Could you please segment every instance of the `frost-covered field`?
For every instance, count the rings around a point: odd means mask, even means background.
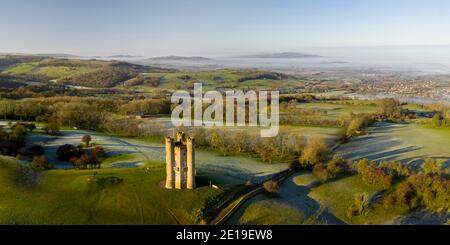
[[[92,138],[92,142],[105,148],[108,158],[104,163],[104,167],[120,168],[127,167],[134,167],[150,165],[160,163],[165,161],[165,151],[163,143],[145,141],[137,139],[112,136],[93,132],[89,132],[78,130],[71,130],[69,131],[61,131],[61,135],[57,136],[53,136],[37,133],[33,133],[28,136],[28,144],[39,144],[43,146],[50,161],[58,168],[72,168],[71,164],[59,161],[56,157],[56,151],[59,146],[65,144],[69,144],[78,145],[81,141],[82,135],[89,134]],[[263,163],[256,159],[243,156],[222,156],[217,153],[205,150],[196,150],[196,163],[199,171],[207,174],[217,181],[221,183],[233,184],[242,183],[247,180],[258,181],[266,178],[272,174],[283,170],[287,168],[287,164],[282,163],[278,164],[269,164]]]
[[[430,128],[422,125],[412,124],[403,124],[385,123],[379,122],[369,129],[367,135],[354,138],[337,149],[336,153],[341,155],[347,159],[354,160],[365,158],[376,161],[389,160],[397,160],[413,166],[418,166],[426,158],[430,157],[446,163],[448,165],[450,162],[450,130],[443,128]]]

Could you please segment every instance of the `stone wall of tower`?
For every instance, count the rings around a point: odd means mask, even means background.
[[[182,189],[186,188],[186,146],[182,144],[177,144],[180,142],[176,142],[174,154],[175,152],[175,188],[178,189]]]
[[[193,189],[196,187],[195,182],[195,161],[194,142],[193,138],[187,136],[182,132],[177,132],[176,135],[176,140],[170,137],[166,137],[166,183],[165,187],[169,189],[175,188],[178,189],[186,189],[184,188]]]
[[[194,143],[194,139],[190,137],[188,137],[186,141],[187,162],[187,188],[189,189],[193,189],[196,187],[195,182],[195,158]]]
[[[174,140],[170,137],[166,137],[165,147],[166,149],[166,181],[165,188],[170,189],[174,188],[174,176],[175,178],[174,169],[175,165],[174,152]]]

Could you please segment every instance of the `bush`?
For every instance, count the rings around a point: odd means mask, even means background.
[[[330,179],[331,177],[329,173],[325,164],[319,163],[314,166],[313,171],[314,176],[318,178],[320,181],[324,182]]]
[[[329,147],[325,141],[323,137],[317,136],[313,136],[308,139],[308,140],[305,148],[302,153],[300,159],[299,157],[299,161],[302,167],[309,167],[313,166],[318,163],[327,161],[329,157],[330,151]]]
[[[333,156],[333,158],[326,165],[321,163],[315,165],[313,169],[313,173],[317,178],[323,182],[343,176],[343,175],[348,173],[348,170],[347,161],[341,157],[337,156]]]
[[[270,180],[265,182],[264,182],[263,186],[266,192],[271,193],[277,193],[279,190],[279,186],[277,182]]]
[[[26,134],[28,130],[27,129],[24,125],[20,124],[16,124],[11,128],[12,130],[12,134],[17,136],[21,136]]]
[[[90,135],[84,135],[81,140],[84,144],[85,142],[85,146],[88,147],[90,146],[90,142],[92,139]]]
[[[354,199],[354,203],[349,206],[347,210],[347,217],[350,219],[354,216],[364,215],[367,214],[369,206],[369,197],[367,193],[359,193],[361,194],[356,194]]]
[[[104,158],[105,152],[103,147],[97,146],[93,148],[92,152],[92,156],[98,159],[100,159]]]
[[[44,170],[51,169],[53,166],[49,163],[47,157],[43,155],[35,155],[33,159],[31,165],[31,166],[33,169]]]
[[[374,162],[370,162],[366,159],[362,159],[356,163],[356,168],[358,172],[361,176],[363,181],[369,184],[370,184],[382,187],[386,189],[390,187],[392,185],[393,181],[393,176],[392,172],[384,168],[377,166]]]
[[[425,207],[434,212],[450,212],[450,181],[445,176],[433,175],[422,173],[411,175],[407,180],[397,185],[394,192],[385,198],[384,202],[386,206],[390,206],[394,205],[407,207],[410,211],[420,207]]]
[[[426,158],[422,166],[422,169],[425,174],[431,175],[440,173],[440,172],[442,168],[441,164],[439,164],[436,160],[431,158]]]
[[[57,150],[57,155],[58,159],[63,161],[67,161],[70,159],[76,158],[80,157],[82,153],[78,148],[74,146],[69,144],[67,144],[60,146]]]

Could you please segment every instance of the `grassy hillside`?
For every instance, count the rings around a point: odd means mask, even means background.
[[[326,206],[338,218],[350,224],[391,224],[398,218],[407,212],[401,209],[390,208],[388,209],[384,208],[382,204],[373,204],[367,214],[349,218],[346,216],[346,212],[349,206],[354,203],[355,194],[367,193],[371,198],[382,189],[367,184],[358,176],[351,176],[319,185],[311,189],[309,196],[320,203],[322,205]]]
[[[92,170],[54,170],[33,174],[20,166],[13,160],[9,158],[0,158],[0,167],[0,224],[175,224],[179,223],[186,224],[196,223],[192,213],[204,205],[206,200],[220,194],[223,191],[205,187],[201,187],[194,190],[166,190],[159,187],[160,183],[164,178],[165,173],[163,168],[153,168],[148,171],[142,168],[130,169],[107,169],[95,170],[96,176]],[[111,176],[123,179],[122,183],[115,184],[107,182]]]
[[[172,73],[168,73],[162,74],[158,88],[168,90],[187,89],[192,87],[195,82],[202,82],[204,90],[208,90],[224,88],[237,88],[242,89],[255,88],[268,90],[272,90],[275,88],[281,88],[289,87],[291,88],[303,86],[304,82],[299,80],[294,77],[272,72],[265,72],[256,70],[238,69],[219,69],[221,70],[201,71],[180,71]],[[148,76],[161,75],[149,73]]]
[[[0,63],[4,63],[6,68],[3,69],[2,74],[26,78],[30,80],[38,80],[42,82],[47,82],[50,80],[57,80],[72,85],[100,88],[107,88],[122,84],[126,81],[135,77],[142,73],[153,72],[153,73],[164,72],[169,73],[171,70],[131,64],[126,62],[112,61],[66,59],[48,58],[43,57],[23,58],[21,59],[14,57],[5,57]]]

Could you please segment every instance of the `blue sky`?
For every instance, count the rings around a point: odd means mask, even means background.
[[[106,0],[0,0],[0,52],[55,53],[59,52],[89,55],[129,54],[150,56],[169,55],[232,55],[242,53],[293,51],[301,51],[313,47],[341,47],[364,46],[405,45],[450,45],[450,1],[446,0],[272,0],[133,0],[126,1]]]

